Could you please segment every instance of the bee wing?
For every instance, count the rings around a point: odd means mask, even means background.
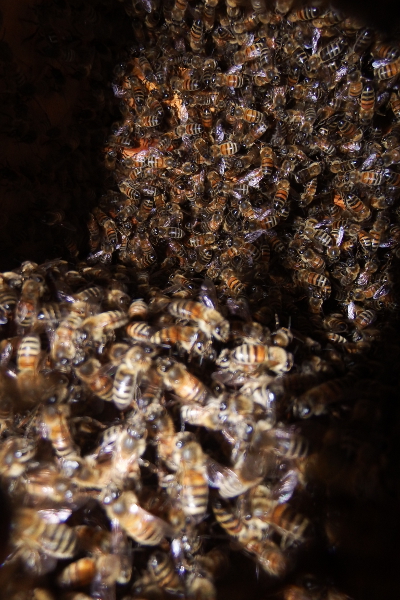
[[[372,67],[375,69],[385,66],[394,62],[393,59],[379,59],[377,60],[372,62]]]
[[[315,27],[312,36],[312,54],[315,55],[317,51],[317,47],[319,39],[321,34],[319,29]]]
[[[190,152],[193,146],[192,141],[189,135],[184,134],[182,137],[182,143],[186,151]]]
[[[219,489],[220,495],[224,498],[231,498],[237,496],[245,491],[246,488],[241,481],[237,474],[233,470],[223,466],[211,459],[207,459],[206,463],[208,484],[212,487]]]
[[[219,306],[217,294],[215,284],[209,278],[205,278],[201,285],[199,296],[199,301],[203,303],[207,307],[212,309],[219,310]]]
[[[260,236],[266,233],[266,230],[260,229],[255,231],[254,231],[245,235],[244,238],[246,242],[253,242],[257,240]]]
[[[254,33],[250,33],[252,34],[249,34],[245,42],[242,46],[242,48],[253,45],[255,37]]]
[[[135,154],[135,160],[142,160],[143,158],[143,162],[145,161],[150,154],[150,149],[143,149],[145,150],[141,150]]]
[[[148,152],[149,157],[150,156],[163,157],[164,155],[160,150],[154,147],[153,147],[148,150],[141,151],[144,152]]]
[[[364,171],[370,169],[376,161],[377,157],[377,153],[373,153],[369,156],[368,156],[366,160],[362,163],[361,167],[361,171]]]
[[[48,523],[40,539],[40,546],[44,553],[48,554],[54,558],[72,558],[75,553],[77,540],[75,532],[71,528],[66,525],[57,523]],[[64,539],[63,543],[61,543],[60,539]]]
[[[254,76],[262,77],[263,78],[267,78],[267,74],[265,70],[261,69],[257,70],[259,71],[254,72]]]
[[[220,145],[223,141],[225,137],[225,132],[222,124],[222,120],[220,119],[216,122],[214,135],[215,143]]]
[[[248,378],[243,373],[237,372],[233,372],[223,369],[216,371],[212,374],[212,379],[217,382],[223,384],[234,386],[241,386],[246,382]]]
[[[390,248],[394,247],[397,243],[397,241],[392,238],[390,238],[380,243],[379,246],[381,248]]]
[[[164,289],[164,293],[168,294],[169,293],[173,294],[182,290],[185,290],[186,288],[178,283],[176,284],[174,284]]]
[[[314,227],[316,229],[318,229],[326,226],[331,224],[333,221],[333,219],[331,218],[328,218],[324,219],[320,222],[315,224]]]
[[[186,124],[188,120],[189,116],[186,106],[184,103],[181,103],[178,110],[178,117],[180,121],[181,124]]]
[[[217,168],[218,173],[222,176],[224,176],[225,172],[227,169],[227,162],[225,158],[221,157],[218,163]]]
[[[349,319],[354,320],[356,316],[356,308],[354,303],[353,301],[349,303],[348,308],[348,317]]]
[[[92,598],[100,598],[103,600],[116,600],[116,575],[119,569],[118,557],[110,554],[106,555],[102,555],[97,562],[96,567],[96,573],[90,587],[91,595]]]
[[[347,66],[342,66],[341,68],[336,71],[334,79],[335,81],[335,83],[337,83],[347,74],[348,68]]]
[[[162,519],[150,513],[141,507],[137,504],[135,508],[135,512],[139,517],[142,523],[148,523],[156,526],[159,534],[158,541],[155,541],[155,545],[160,543],[164,537],[173,537],[174,533],[173,527],[168,523]],[[128,529],[127,533],[130,535]]]
[[[153,3],[149,0],[141,0],[141,2],[144,8],[147,13],[151,13],[154,8]]]
[[[116,84],[114,83],[113,82],[112,87],[113,93],[116,98],[121,98],[125,96],[126,94],[126,90],[125,90]]]
[[[264,205],[259,208],[255,208],[253,209],[258,221],[261,221],[267,216],[274,214],[274,210],[270,207],[266,208],[265,205]]]
[[[61,509],[44,509],[38,510],[39,516],[48,523],[56,524],[65,522],[69,518],[72,513],[72,509],[63,508]]]
[[[29,548],[29,550],[24,550],[23,553],[24,563],[24,567],[32,574],[39,577],[48,573],[52,571],[56,568],[57,563],[57,559],[46,554],[40,551]]]
[[[272,494],[273,498],[278,501],[279,504],[285,503],[289,501],[296,487],[298,482],[298,478],[297,474],[295,470],[289,470],[280,480],[278,484],[273,487]]]
[[[226,72],[226,74],[233,74],[237,73],[237,72],[242,70],[243,65],[239,64],[240,65],[234,65],[228,68],[228,69]]]
[[[363,286],[367,285],[369,278],[369,274],[366,272],[362,273],[361,273],[358,278],[357,281],[361,286]]]
[[[393,287],[389,284],[383,284],[375,293],[373,296],[374,301],[375,300],[380,298],[386,295],[391,291],[391,287]]]
[[[117,370],[117,366],[110,363],[105,363],[107,364],[102,365],[96,373],[100,376],[113,376]]]
[[[246,321],[251,321],[252,319],[250,309],[247,301],[243,298],[236,299],[232,298],[228,298],[226,304],[230,313],[241,318]]]
[[[259,184],[259,183],[264,176],[261,168],[257,168],[249,172],[243,177],[239,180],[239,183],[247,183],[249,186],[257,188]]]
[[[344,235],[345,231],[345,228],[342,226],[340,226],[336,242],[337,246],[340,246],[343,240]]]

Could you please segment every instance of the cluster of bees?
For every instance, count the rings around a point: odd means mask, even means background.
[[[112,85],[122,116],[113,126],[104,150],[105,164],[116,182],[89,215],[89,256],[83,261],[50,260],[40,265],[30,260],[0,276],[0,428],[1,477],[13,507],[5,589],[10,600],[164,599],[212,600],[236,550],[254,562],[272,596],[288,600],[343,600],[348,597],[325,579],[296,570],[300,556],[319,544],[332,548],[339,542],[324,510],[326,486],[354,495],[375,493],[383,467],[375,457],[367,421],[381,418],[369,394],[376,389],[365,377],[377,366],[371,357],[381,334],[380,325],[398,308],[392,271],[399,255],[400,129],[400,47],[374,30],[326,5],[292,7],[291,0],[279,0],[271,6],[256,0],[245,8],[235,0],[145,2],[122,4],[131,19],[136,40],[114,71]],[[336,476],[321,474],[333,448],[340,446]],[[15,575],[21,566],[31,589]],[[341,421],[350,427],[341,435]]]

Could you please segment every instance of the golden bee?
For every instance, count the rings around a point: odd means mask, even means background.
[[[201,330],[209,337],[213,336],[217,339],[224,341],[229,334],[229,324],[216,309],[207,307],[200,303],[191,301],[178,301],[180,300],[171,302],[168,306],[168,312],[179,319],[184,319],[196,322]]]
[[[109,518],[116,520],[129,537],[142,544],[151,546],[160,544],[164,538],[172,536],[173,530],[171,526],[165,521],[154,515],[142,508],[138,502],[137,496],[132,491],[125,491],[116,500],[104,505]]]
[[[39,568],[40,555],[46,555],[55,559],[61,559],[72,558],[77,550],[76,544],[77,540],[73,529],[62,523],[48,523],[38,515],[35,509],[29,508],[19,508],[15,515],[12,530],[12,543],[17,550],[29,563],[30,569],[35,565]]]

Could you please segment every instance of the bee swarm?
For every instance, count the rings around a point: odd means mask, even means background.
[[[112,88],[122,115],[109,134],[103,154],[111,186],[88,216],[90,254],[83,261],[51,260],[39,265],[31,260],[0,275],[1,474],[4,489],[14,507],[6,571],[7,598],[128,600],[179,597],[191,600],[222,598],[216,589],[239,551],[260,569],[262,594],[287,600],[349,598],[328,581],[325,566],[313,570],[313,551],[333,552],[340,542],[332,497],[379,499],[390,461],[381,449],[379,394],[394,398],[396,378],[378,365],[373,354],[398,307],[392,270],[400,257],[399,195],[400,191],[400,45],[388,41],[378,32],[326,5],[294,7],[289,0],[270,5],[258,0],[245,8],[234,0],[193,1],[122,3],[133,24],[134,42],[115,69]],[[32,590],[26,591],[16,574],[21,566]]]

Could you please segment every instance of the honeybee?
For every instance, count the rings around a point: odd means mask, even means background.
[[[250,147],[258,141],[263,135],[267,131],[268,127],[266,123],[262,121],[258,124],[256,124],[250,127],[247,134],[243,137],[241,141],[244,146]]]
[[[261,166],[264,176],[270,176],[273,171],[275,160],[275,155],[271,147],[267,146],[263,146],[260,151]]]
[[[305,207],[313,201],[317,190],[318,181],[316,177],[310,181],[306,183],[304,190],[301,194],[299,204],[301,207]]]
[[[227,142],[219,145],[215,145],[211,147],[211,152],[214,157],[221,156],[231,156],[235,154],[239,151],[239,144],[238,144],[234,142]]]
[[[279,217],[275,215],[268,215],[270,216],[263,215],[261,218],[254,222],[248,222],[246,229],[246,233],[244,238],[246,242],[253,242],[259,238],[262,235],[266,233],[271,229],[275,227],[279,222]]]
[[[22,327],[31,327],[34,323],[38,310],[38,303],[40,296],[40,286],[38,282],[33,279],[27,279],[22,285],[21,294],[15,310],[15,321]]]
[[[208,340],[203,333],[197,327],[183,326],[179,326],[175,325],[167,328],[163,328],[152,336],[150,341],[155,344],[169,347],[173,344],[176,344],[185,350],[190,354],[193,352],[200,355],[204,353]]]
[[[270,462],[261,457],[260,453],[249,451],[243,453],[232,468],[225,467],[210,459],[207,460],[207,468],[209,481],[209,485],[218,489],[220,496],[225,499],[236,497],[244,493],[260,483],[271,466]]]
[[[141,342],[144,343],[149,342],[151,338],[155,332],[153,327],[144,322],[135,322],[127,325],[126,330],[127,335],[131,338],[137,342]]]
[[[43,406],[37,418],[37,422],[36,427],[42,438],[50,440],[57,456],[63,459],[79,455],[79,452],[73,440],[67,419],[69,415],[69,405],[53,405],[49,404]]]
[[[179,485],[181,486],[180,497],[180,501],[183,513],[195,521],[199,522],[204,519],[207,508],[208,500],[208,486],[206,470],[206,461],[201,446],[196,441],[183,441],[180,450],[179,470],[177,474]]]
[[[394,77],[397,76],[400,71],[400,58],[396,58],[395,60],[385,59],[381,61],[376,61],[373,63],[374,71],[374,75],[381,81],[385,81]]]
[[[115,310],[101,313],[85,318],[81,325],[82,329],[88,332],[94,342],[101,342],[103,339],[104,333],[107,334],[125,325],[128,321],[128,317],[124,312]]]
[[[146,447],[146,440],[147,430],[141,416],[129,421],[127,427],[122,430],[118,435],[115,441],[111,462],[111,479],[120,489],[127,485],[130,479],[138,479],[140,474],[139,469],[139,460],[145,451]]]
[[[190,373],[182,363],[175,363],[163,370],[165,366],[161,365],[161,370],[164,384],[167,388],[173,391],[182,403],[195,403],[204,404],[210,395],[209,391],[203,383],[196,377]]]
[[[187,578],[186,585],[187,590],[188,598],[201,598],[205,600],[216,600],[217,595],[217,591],[211,577],[206,573],[202,572],[198,573],[197,570],[189,574]]]
[[[296,225],[300,233],[298,239],[304,236],[310,240],[312,240],[320,231],[316,226],[318,225],[317,220],[313,218],[309,218],[304,223],[304,220],[299,220]],[[332,238],[324,231],[322,232],[327,236],[325,239],[325,244],[322,236],[317,240],[327,246],[332,244],[333,242]],[[303,245],[303,243],[300,244]]]
[[[0,300],[1,320],[8,320],[12,312],[18,301],[17,295],[14,289],[3,282],[1,282],[0,287]]]
[[[48,523],[40,517],[36,510],[32,508],[18,508],[14,514],[11,537],[12,544],[16,549],[18,555],[22,557],[27,568],[39,575],[47,572],[52,569],[54,565],[54,561],[45,562],[44,557],[48,557],[55,560],[60,559],[72,558],[76,552],[76,536],[73,529],[62,523]]]
[[[240,88],[244,86],[245,79],[244,79],[243,75],[236,73],[229,74],[217,73],[215,76],[215,81],[214,83],[215,87],[221,87],[225,86],[230,87],[235,89]]]
[[[326,382],[313,387],[299,396],[295,402],[293,409],[295,415],[301,418],[308,418],[314,415],[319,415],[326,412],[331,404],[339,401],[349,389],[355,378],[353,373],[349,373],[348,375],[330,380]]]
[[[244,344],[237,347],[230,352],[229,363],[229,368],[256,368],[261,365],[265,365],[271,370],[277,373],[281,373],[289,371],[293,364],[293,357],[282,348],[278,346],[274,346],[251,344]],[[224,356],[222,359],[217,361],[218,366],[225,366]]]
[[[270,575],[277,577],[282,577],[286,572],[288,568],[288,561],[283,552],[273,541],[267,539],[260,541],[253,539],[245,544],[244,546],[246,550],[255,555],[258,564]]]
[[[150,556],[148,563],[148,570],[151,578],[159,587],[167,592],[176,594],[177,593],[182,593],[183,591],[182,583],[177,572],[176,572],[174,563],[170,556],[164,552],[158,551]]]
[[[196,322],[205,335],[210,338],[213,336],[217,339],[223,341],[227,341],[229,334],[229,324],[216,309],[207,307],[200,303],[192,301],[182,300],[170,302],[167,308],[168,312],[173,316],[179,319]]]
[[[221,280],[225,283],[229,290],[234,296],[238,296],[244,293],[245,289],[246,289],[246,285],[239,280],[235,273],[232,269],[224,269],[221,273]]]
[[[304,270],[300,270],[297,274],[297,279],[304,284],[320,288],[321,292],[327,297],[330,296],[332,289],[331,285],[328,279],[323,275],[316,272]]]
[[[321,13],[321,9],[318,7],[305,7],[296,11],[292,11],[287,17],[289,21],[293,23],[299,21],[306,21],[318,18]],[[285,10],[284,12],[289,12]]]
[[[102,366],[98,360],[94,358],[90,358],[75,368],[75,372],[88,387],[90,391],[102,399],[108,401],[112,400],[113,381],[107,371],[109,371],[109,366],[107,365]]]
[[[94,558],[84,557],[72,563],[63,569],[57,579],[58,584],[62,587],[77,587],[89,585],[94,579],[96,572],[96,562]]]
[[[243,50],[235,52],[233,56],[233,60],[235,65],[240,65],[244,63],[259,57],[261,52],[262,44],[253,44],[248,46]]]
[[[41,352],[41,345],[39,336],[34,334],[23,337],[18,348],[17,357],[17,367],[19,372],[28,371],[36,371],[39,363]]]
[[[254,124],[262,122],[264,119],[264,113],[251,109],[239,107],[236,107],[235,112],[235,116],[243,120],[248,123]]]
[[[323,270],[325,267],[325,262],[321,256],[314,252],[310,247],[305,250],[300,252],[300,257],[310,268],[318,270]]]
[[[241,519],[220,500],[214,500],[212,504],[213,513],[219,525],[231,536],[237,539],[242,539],[246,536],[247,537],[248,533],[245,522]]]
[[[362,139],[363,133],[361,129],[357,128],[355,124],[345,119],[340,119],[337,124],[340,135],[352,141],[352,142],[356,142]]]
[[[344,197],[344,201],[347,208],[353,213],[353,217],[358,221],[362,221],[366,220],[370,217],[371,213],[370,209],[356,196],[353,194],[345,194]]]
[[[285,208],[287,201],[290,189],[290,184],[288,180],[284,179],[278,182],[277,189],[274,196],[273,200],[273,204],[277,214],[281,215]]]
[[[174,533],[172,527],[165,521],[145,510],[139,505],[137,496],[131,491],[124,491],[116,500],[103,504],[109,518],[118,522],[122,530],[126,532],[128,536],[138,543],[151,546],[158,545],[163,541],[165,537],[171,537]]]
[[[134,345],[125,354],[119,366],[115,375],[112,392],[112,400],[119,410],[126,410],[131,404],[133,400],[136,400],[138,387],[142,375],[148,371],[152,364],[151,358],[144,348],[138,345]]]
[[[190,45],[193,52],[199,52],[202,46],[203,32],[203,23],[201,19],[197,19],[199,20],[194,20],[190,32]]]
[[[202,426],[215,431],[223,428],[223,424],[220,418],[220,401],[213,398],[210,398],[204,406],[195,404],[184,404],[181,408],[180,412],[182,421],[193,425]]]
[[[61,321],[54,333],[53,343],[51,349],[51,357],[58,368],[67,369],[78,353],[78,345],[81,339],[80,329],[86,312],[86,305],[81,302],[77,302],[72,305],[71,312]]]
[[[282,536],[281,546],[285,547],[294,542],[304,542],[309,536],[311,522],[308,519],[299,513],[295,512],[287,502],[274,507],[272,511],[260,516],[261,519],[266,521],[270,525]]]
[[[369,123],[372,119],[374,114],[375,104],[375,92],[371,83],[367,83],[363,88],[361,95],[360,104],[360,110],[359,114],[360,122],[363,124]]]
[[[210,232],[211,233],[200,234],[196,234],[198,235],[193,234],[189,237],[188,242],[189,245],[195,248],[212,245],[216,240],[216,236],[215,234]]]
[[[312,163],[310,166],[297,172],[295,176],[297,182],[303,184],[304,184],[316,177],[321,173],[321,165],[318,163]]]
[[[15,478],[21,476],[24,472],[30,460],[34,457],[36,449],[36,445],[31,441],[25,438],[18,438],[10,437],[3,440],[0,447],[1,469],[2,476],[8,478]]]

